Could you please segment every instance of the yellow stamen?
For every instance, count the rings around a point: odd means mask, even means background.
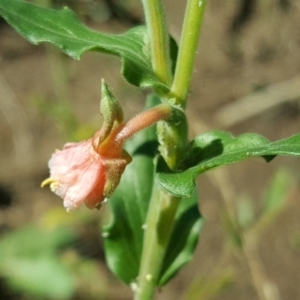
[[[58,181],[52,178],[48,178],[42,182],[41,185],[42,188],[47,185],[57,182]]]
[[[56,193],[57,188],[58,190],[59,185],[60,185],[58,181],[55,181],[51,183],[50,186],[50,190],[55,193]]]

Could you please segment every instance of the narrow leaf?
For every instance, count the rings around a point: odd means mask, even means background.
[[[172,234],[165,257],[160,279],[159,284],[161,286],[165,285],[184,265],[192,259],[198,240],[200,231],[201,231],[204,219],[202,217],[199,211],[198,204],[198,196],[194,192],[193,196],[187,199],[182,199],[176,216],[175,227]]]
[[[128,82],[134,85],[143,87],[154,86],[166,88],[162,82],[158,80],[152,70],[147,49],[147,37],[145,27],[136,27],[121,35],[105,34],[92,30],[83,25],[74,13],[70,9],[66,8],[62,10],[55,10],[36,6],[27,2],[16,0],[0,0],[0,15],[25,38],[33,44],[38,44],[42,42],[48,42],[53,44],[60,48],[66,54],[75,59],[79,59],[84,52],[91,51],[97,51],[116,55],[122,58],[122,73]]]
[[[156,149],[156,142],[149,142],[141,145],[136,150],[132,163],[128,166],[124,174],[120,185],[109,201],[112,212],[112,219],[110,223],[103,228],[103,235],[107,262],[111,270],[123,281],[128,284],[136,280],[138,274],[142,249],[143,235],[143,225],[145,222],[147,209],[152,192],[153,180],[153,156],[150,152]]]
[[[172,194],[182,197],[190,197],[193,193],[195,186],[195,180],[198,175],[211,169],[221,166],[230,164],[253,157],[262,157],[268,162],[277,155],[300,156],[300,133],[288,138],[274,142],[270,142],[265,138],[257,134],[243,134],[235,138],[229,133],[221,131],[211,131],[197,137],[191,144],[191,148],[187,158],[187,168],[181,172],[173,172],[168,168],[163,159],[159,157],[157,165],[157,177],[161,185]]]

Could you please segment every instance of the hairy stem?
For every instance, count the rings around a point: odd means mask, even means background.
[[[141,260],[141,264],[138,281],[138,286],[135,295],[134,300],[148,300],[152,299],[159,282],[158,283],[162,265],[172,231],[175,217],[178,206],[180,202],[180,199],[163,191],[156,185],[154,189],[148,211],[147,218],[144,230],[145,230],[142,256]]]
[[[168,86],[171,84],[172,77],[171,70],[171,65],[169,45],[169,37],[166,25],[166,20],[163,5],[161,0],[142,0],[146,21],[150,44],[150,49],[152,66],[154,71],[160,80]]]
[[[172,113],[172,107],[167,104],[162,104],[145,111],[144,111],[133,118],[124,124],[122,129],[117,135],[115,139],[116,143],[122,143],[136,133],[156,123],[161,120],[164,120],[170,117]]]
[[[149,300],[153,298],[156,289],[159,285],[159,280],[161,273],[163,263],[172,231],[174,226],[177,209],[181,199],[164,191],[156,184],[153,191],[147,214],[143,244],[143,249],[140,268],[134,300]],[[178,104],[180,104],[184,107],[189,87],[202,17],[204,9],[205,0],[189,0],[184,25],[178,60],[178,64],[176,68],[176,77],[172,85],[171,96],[175,96]],[[171,66],[169,52],[169,39],[165,24],[165,18],[162,5],[161,0],[143,0],[147,26],[150,40],[152,66],[158,77],[169,86],[172,79],[171,72]],[[162,147],[168,147],[167,144]]]
[[[174,79],[171,89],[171,95],[176,98],[177,103],[183,107],[186,105],[186,100],[188,93],[193,70],[196,53],[199,37],[204,12],[206,3],[206,0],[189,0],[188,3],[185,15],[182,33],[179,50],[176,67]]]

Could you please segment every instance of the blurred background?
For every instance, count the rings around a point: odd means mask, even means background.
[[[98,110],[100,98],[100,80],[104,78],[122,104],[126,119],[142,110],[146,93],[128,85],[120,75],[120,62],[118,58],[98,53],[87,53],[78,61],[73,61],[49,45],[31,46],[0,18],[0,299],[10,300],[61,299],[85,299],[124,300],[133,298],[130,289],[115,278],[106,267],[100,234],[99,219],[103,222],[108,218],[104,208],[99,212],[82,208],[70,214],[65,213],[60,199],[46,189],[41,189],[40,184],[48,175],[47,162],[54,149],[60,149],[65,142],[76,141],[90,137],[102,123]],[[300,255],[300,220],[299,159],[278,157],[268,165],[261,159],[254,159],[213,171],[199,178],[200,208],[206,220],[193,261],[182,270],[180,274],[158,293],[157,299],[210,300],[254,300],[300,299],[299,281]],[[300,17],[300,0],[209,0],[202,30],[188,108],[191,137],[211,129],[228,130],[235,135],[247,132],[256,132],[272,140],[284,138],[300,131]],[[36,4],[58,8],[70,6],[90,28],[112,33],[121,33],[133,26],[143,23],[142,7],[139,0],[55,0],[51,1],[35,0]],[[179,42],[185,4],[185,0],[165,0],[170,33]]]

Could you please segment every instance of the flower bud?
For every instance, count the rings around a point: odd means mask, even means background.
[[[123,111],[118,101],[114,96],[109,88],[104,81],[105,80],[102,80],[101,87],[102,98],[100,104],[100,113],[103,118],[103,121],[102,126],[98,133],[98,137],[99,139],[98,141],[99,145],[105,140],[110,133],[112,129],[120,125],[123,121]]]

